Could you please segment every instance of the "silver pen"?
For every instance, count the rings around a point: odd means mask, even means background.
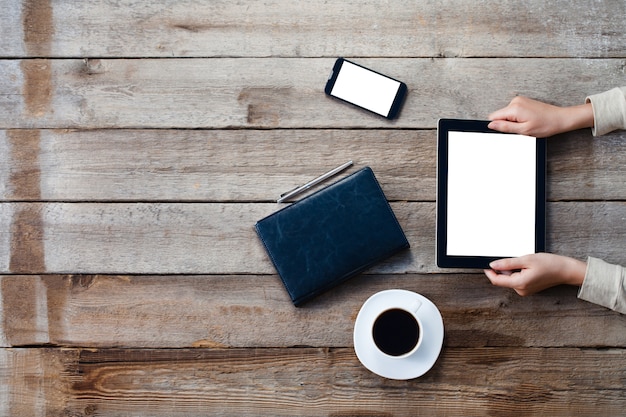
[[[353,161],[349,161],[339,166],[328,172],[312,180],[301,186],[297,187],[290,191],[285,193],[281,194],[279,200],[278,198],[277,203],[280,203],[294,196],[303,192],[325,180],[341,172],[349,167],[353,164]]]

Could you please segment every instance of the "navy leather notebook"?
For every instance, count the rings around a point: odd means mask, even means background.
[[[408,241],[370,167],[366,167],[315,193],[284,208],[257,222],[256,230],[264,245],[294,304],[298,306],[409,246]]]

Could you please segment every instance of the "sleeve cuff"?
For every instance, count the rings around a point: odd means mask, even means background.
[[[592,104],[594,119],[594,126],[591,133],[595,136],[600,136],[618,129],[626,129],[626,87],[620,87],[599,94],[591,95],[586,98],[586,102]]]
[[[613,265],[596,258],[589,257],[587,261],[587,268],[585,278],[578,294],[578,298],[603,306],[626,315],[626,292],[625,288],[626,284],[624,278],[626,270],[622,267],[618,265]]]

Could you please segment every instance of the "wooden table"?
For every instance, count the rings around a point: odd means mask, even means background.
[[[439,117],[484,118],[519,94],[562,105],[581,104],[587,95],[626,84],[626,3],[622,0],[595,2],[569,0],[334,1],[131,0],[2,0],[0,32],[0,311],[0,416],[179,415],[340,416],[493,415],[623,415],[626,411],[626,317],[576,298],[577,288],[558,287],[527,298],[491,285],[480,271],[439,270],[434,261],[436,122]],[[374,170],[413,247],[300,308],[294,308],[252,228],[256,221],[279,208],[274,200],[282,193],[350,159]],[[548,250],[584,259],[588,255],[626,265],[626,132],[595,138],[588,129],[549,139]],[[395,287],[422,293],[439,307],[445,323],[444,348],[435,366],[421,378],[402,382],[379,377],[362,367],[353,350],[352,333],[357,312],[369,295]],[[322,89],[336,56],[345,56],[408,83],[410,92],[398,121],[389,122],[325,97]]]

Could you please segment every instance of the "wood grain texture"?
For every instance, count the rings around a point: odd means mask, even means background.
[[[36,201],[41,199],[41,176],[39,158],[41,152],[40,147],[40,139],[41,131],[37,130],[10,130],[5,132],[6,141],[3,141],[2,153],[6,155],[6,165],[3,172],[0,175],[0,179],[10,191],[15,200],[31,200]]]
[[[620,57],[625,55],[624,39],[626,8],[622,1],[614,0],[590,3],[585,0],[519,3],[511,0],[420,2],[393,0],[381,4],[375,1],[348,1],[328,4],[322,0],[315,0],[299,3],[283,0],[263,2],[232,2],[225,0],[171,0],[138,4],[129,1],[99,0],[88,2],[3,0],[3,26],[0,30],[0,55],[5,56],[39,56],[43,54],[61,57],[91,56],[108,57],[212,57],[235,56],[257,57],[276,56],[376,56],[411,57],[418,56],[507,57],[514,56],[537,57]]]
[[[53,37],[55,30],[53,18],[53,9],[51,0],[26,0],[21,2],[21,19],[23,34],[23,43],[28,56],[48,56],[51,52],[51,46]],[[17,2],[13,2],[12,6],[15,10],[19,10]],[[13,37],[20,32],[15,31]],[[17,15],[11,14],[11,18]],[[20,44],[16,41],[15,44]]]
[[[16,130],[0,131],[0,158],[6,158],[0,169],[0,201],[140,201],[267,202],[277,198],[279,194],[302,184],[345,161],[353,160],[356,168],[371,165],[389,200],[436,201],[436,130],[379,130],[121,130],[108,130]],[[548,200],[626,200],[626,155],[621,152],[626,133],[618,132],[603,137],[593,138],[589,129],[553,137],[548,142]]]
[[[626,366],[626,356],[622,350],[539,349],[520,348],[498,349],[445,349],[433,369],[422,378],[410,381],[391,381],[376,376],[360,365],[352,349],[295,348],[291,349],[224,349],[158,350],[25,349],[0,350],[0,375],[9,388],[6,407],[13,416],[32,415],[32,411],[44,412],[49,416],[72,415],[132,415],[175,416],[181,415],[334,416],[499,415],[505,414],[569,416],[573,414],[619,416],[626,405],[622,392]],[[609,370],[603,366],[608,362],[614,364]],[[34,405],[31,398],[42,399]]]
[[[61,351],[57,351],[33,349],[3,349],[0,353],[0,410],[3,416],[18,416],[22,417],[29,416],[61,415],[64,399],[59,378],[62,367],[61,359],[67,356]]]
[[[15,206],[8,204],[0,204],[0,267],[3,270],[9,270],[11,251],[7,248],[10,248],[12,235],[11,231],[12,223],[14,217]]]
[[[275,203],[261,204],[199,203],[107,203],[4,203],[13,208],[11,245],[0,249],[0,258],[8,256],[14,258],[25,252],[32,256],[30,264],[24,268],[1,271],[5,273],[43,273],[172,274],[207,274],[274,273],[273,268],[254,230],[254,223],[281,207]],[[613,263],[624,264],[626,260],[622,245],[626,227],[623,219],[626,214],[626,202],[556,202],[548,204],[547,223],[547,250],[583,259],[589,256],[596,256]],[[391,205],[412,247],[371,269],[372,273],[422,273],[439,271],[435,265],[435,203],[416,203],[396,202]],[[22,225],[23,218],[29,220]]]
[[[2,0],[0,32],[0,416],[181,416],[185,415],[260,416],[563,416],[582,415],[623,416],[626,405],[626,321],[622,315],[577,299],[575,287],[557,287],[523,299],[510,290],[492,286],[480,271],[441,270],[434,267],[436,122],[440,117],[484,118],[519,94],[560,105],[581,104],[586,96],[623,84],[626,65],[626,3],[622,0],[538,0],[348,1],[105,0]],[[373,168],[413,247],[299,308],[294,307],[253,230],[254,222],[277,209],[276,196],[350,159]],[[552,137],[548,145],[548,250],[584,259],[588,254],[626,266],[626,182],[623,131],[595,139],[585,130]],[[353,323],[363,302],[375,292],[399,287],[423,294],[438,305],[445,322],[444,349],[432,371],[413,381],[391,381],[372,374],[357,361],[352,344]],[[399,119],[392,123],[326,97],[322,91],[335,58],[341,55],[406,82],[410,91]]]
[[[145,201],[262,202],[275,201],[281,193],[294,188],[348,160],[356,162],[351,172],[366,165],[373,167],[390,199],[435,200],[435,174],[436,136],[433,131],[393,130],[165,130],[41,130],[40,151],[19,140],[0,142],[0,154],[9,155],[6,166],[0,167],[0,178],[8,185],[0,196],[3,200],[88,201]],[[39,188],[40,181],[26,181],[16,184],[10,179],[27,170],[37,160],[37,168],[43,170],[40,197],[27,195],[29,188]],[[32,151],[29,159],[12,157],[12,149],[18,147]],[[8,136],[17,130],[8,130]]]
[[[581,104],[587,95],[604,91],[624,82],[624,59],[372,59],[360,59],[359,63],[406,82],[410,89],[400,119],[391,122],[328,97],[322,92],[334,60],[329,58],[311,59],[292,58],[256,59],[224,59],[98,59],[38,60],[38,66],[48,65],[49,71],[43,75],[21,61],[0,60],[0,85],[0,128],[276,128],[434,128],[439,117],[485,118],[493,111],[507,104],[513,96],[520,94],[546,101],[556,101],[562,105]],[[529,78],[528,74],[542,74]]]
[[[155,276],[53,275],[35,276],[0,276],[4,309],[11,312],[0,325],[0,340],[6,339],[4,346],[28,346],[45,343],[61,346],[174,348],[264,348],[301,346],[320,347],[351,347],[355,319],[363,303],[373,294],[391,288],[401,288],[423,294],[436,304],[442,313],[445,327],[445,347],[474,347],[626,347],[626,320],[619,314],[577,299],[577,288],[559,287],[528,298],[521,298],[511,290],[491,286],[482,272],[474,274],[392,275],[369,274],[358,276],[299,308],[293,306],[278,275]]]

